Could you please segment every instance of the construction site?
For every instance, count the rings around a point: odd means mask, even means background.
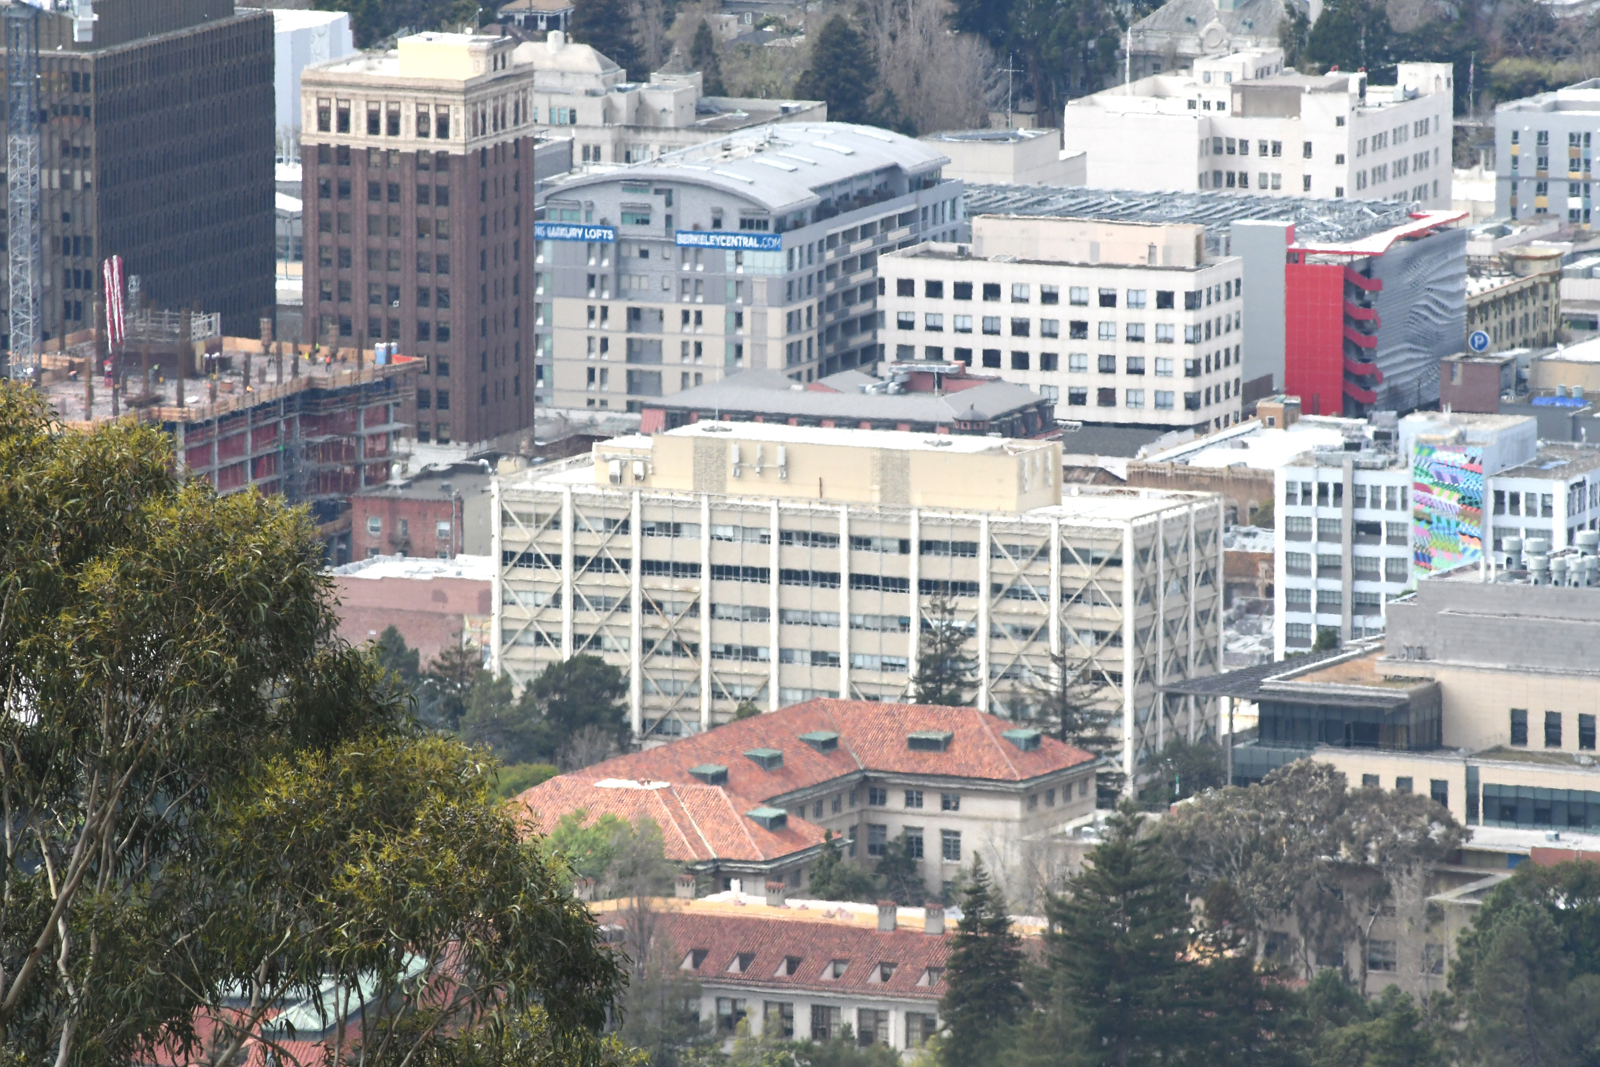
[[[126,343],[109,373],[102,341],[91,331],[68,336],[59,350],[41,353],[36,380],[67,427],[86,428],[116,418],[132,418],[162,428],[173,440],[175,473],[209,482],[220,495],[253,488],[308,507],[321,532],[331,565],[350,561],[350,495],[390,480],[399,434],[414,421],[415,382],[424,360],[370,349],[316,347],[222,336],[219,315],[148,311],[128,316]]]

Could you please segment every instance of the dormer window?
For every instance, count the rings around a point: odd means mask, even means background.
[[[919,987],[931,987],[937,985],[942,979],[944,969],[940,967],[928,967],[923,971],[916,984]]]
[[[693,949],[687,953],[680,965],[680,970],[698,970],[704,962],[708,953],[708,949]]]
[[[880,984],[887,983],[893,976],[897,968],[897,963],[891,962],[880,962],[869,978],[869,982],[873,984]]]
[[[832,959],[824,968],[821,977],[825,980],[834,980],[842,978],[848,969],[850,961],[846,959]]]
[[[727,973],[744,973],[753,961],[754,957],[754,953],[748,952],[742,952],[736,954],[727,967]]]
[[[797,974],[803,960],[802,956],[785,956],[780,962],[773,977],[791,977]]]
[[[953,733],[948,731],[917,731],[907,735],[908,749],[915,751],[926,751],[941,752],[946,751],[953,738]]]

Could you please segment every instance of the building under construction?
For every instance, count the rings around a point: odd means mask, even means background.
[[[250,336],[274,303],[274,159],[273,22],[270,11],[238,8],[230,0],[55,0],[35,8],[19,3],[0,4],[9,22],[28,23],[29,57],[7,55],[34,91],[33,107],[11,107],[6,134],[32,140],[31,177],[18,158],[8,160],[8,187],[17,192],[37,181],[37,207],[29,233],[8,234],[8,255],[22,239],[38,242],[31,273],[37,307],[31,342],[21,335],[27,325],[0,319],[0,343],[17,363],[31,362],[32,348],[93,327],[95,302],[104,298],[99,266],[110,255],[121,255],[127,275],[138,277],[148,306],[198,305],[219,312],[228,334]],[[8,287],[0,309],[11,307]]]
[[[65,353],[46,353],[40,383],[67,424],[83,428],[113,418],[132,417],[164,429],[173,439],[175,469],[184,476],[205,479],[222,495],[247,489],[280,494],[292,503],[307,505],[323,536],[332,564],[350,559],[349,497],[360,490],[389,481],[399,433],[414,421],[416,376],[424,361],[395,355],[376,365],[373,350],[310,351],[305,347],[221,336],[216,315],[170,316],[145,314],[130,317],[127,345],[112,389],[103,373],[85,376],[97,363],[93,333],[68,339]],[[191,345],[177,344],[185,323],[190,330]]]

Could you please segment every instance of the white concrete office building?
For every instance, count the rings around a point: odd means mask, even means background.
[[[1271,196],[1395,200],[1432,208],[1450,207],[1453,74],[1450,64],[1400,62],[1396,86],[1368,86],[1365,72],[1336,72],[1314,77],[1284,69],[1281,49],[1267,49],[1196,60],[1190,72],[1154,75],[1070,101],[1064,108],[1063,150],[1087,152],[1087,185],[1092,188],[1140,190],[1233,190]]]
[[[816,697],[900,701],[917,669],[918,639],[938,601],[948,599],[976,667],[973,703],[1001,713],[1032,680],[1052,677],[1052,655],[1063,656],[1088,697],[1120,710],[1124,765],[1131,777],[1173,734],[1194,737],[1215,729],[1182,703],[1162,706],[1154,693],[1167,680],[1216,672],[1221,638],[1222,503],[1215,495],[1061,486],[1058,442],[707,421],[654,435],[621,438],[595,445],[594,454],[499,481],[496,493],[493,667],[521,687],[547,663],[582,651],[600,655],[629,673],[632,722],[639,735],[671,738],[728,721],[743,700],[770,710]]]
[[[1243,262],[1238,256],[1206,256],[1204,226],[1010,216],[973,217],[971,245],[927,243],[883,257],[886,348],[899,361],[959,362],[993,372],[1055,400],[1058,419],[1107,424],[1215,430],[1239,422],[1243,376]]]

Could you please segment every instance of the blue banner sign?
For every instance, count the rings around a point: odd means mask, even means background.
[[[615,243],[615,227],[552,222],[535,222],[535,238],[541,240]]]
[[[782,234],[735,232],[695,231],[677,230],[676,235],[676,245],[682,247],[709,248],[748,251],[783,251]]]

